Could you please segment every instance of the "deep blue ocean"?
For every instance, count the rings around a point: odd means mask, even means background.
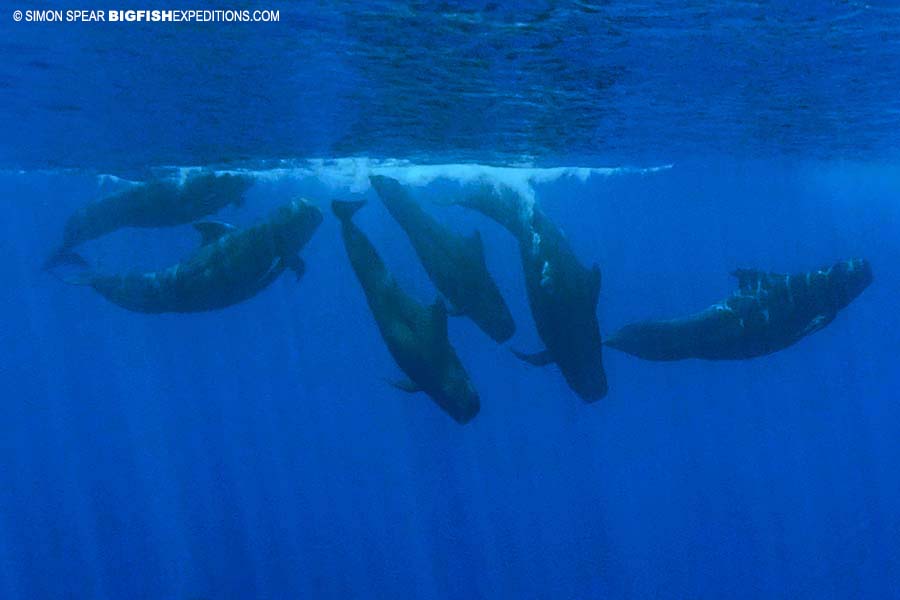
[[[16,22],[13,10],[212,7],[205,2],[88,3],[15,0],[0,13],[0,599],[588,598],[900,598],[900,47],[900,8],[889,2],[420,2],[237,2],[220,8],[279,10],[278,23]],[[603,336],[634,320],[691,314],[731,294],[735,267],[802,273],[857,255],[871,261],[875,282],[827,327],[776,354],[750,360],[649,362],[606,348],[607,397],[590,405],[577,398],[555,367],[537,368],[518,361],[509,349],[539,350],[516,244],[500,226],[476,213],[432,203],[476,177],[510,186],[541,205],[583,262],[603,270],[598,316]],[[214,216],[244,227],[298,194],[321,206],[326,218],[303,252],[307,272],[300,282],[287,273],[249,301],[200,314],[140,314],[120,309],[88,288],[68,286],[41,269],[73,211],[132,182],[201,168],[247,174],[255,178],[243,204]],[[440,222],[460,232],[482,231],[488,264],[518,324],[513,340],[499,346],[465,319],[451,319],[449,336],[481,396],[481,414],[461,427],[423,395],[407,395],[385,383],[399,376],[344,252],[331,198],[370,200],[356,218],[406,292],[428,304],[437,294],[403,233],[368,185],[369,173],[395,175]],[[188,226],[121,230],[83,245],[84,257],[108,271],[163,268],[195,250],[198,236]]]

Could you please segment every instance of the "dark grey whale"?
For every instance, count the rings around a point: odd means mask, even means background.
[[[196,312],[220,309],[251,298],[278,278],[285,269],[292,269],[300,278],[304,270],[304,264],[298,254],[322,221],[321,210],[304,201],[297,200],[277,208],[266,221],[245,229],[237,229],[230,225],[214,222],[196,223],[195,227],[202,236],[202,246],[189,258],[161,271],[109,275],[86,271],[63,279],[69,283],[90,286],[108,300],[128,310],[145,313]]]
[[[784,349],[831,323],[839,311],[850,304],[874,280],[869,262],[858,258],[839,262],[828,268],[794,275],[765,272],[753,269],[741,269],[732,273],[738,280],[739,288],[732,296],[696,314],[672,320],[648,321],[627,325],[606,340],[605,345],[648,360],[670,361],[694,358],[714,360],[747,359],[765,355]]]
[[[190,176],[183,182],[160,180],[138,184],[130,188],[86,205],[78,210],[66,222],[62,243],[44,264],[47,269],[72,258],[67,252],[79,245],[125,227],[160,227],[182,225],[215,213],[228,205],[242,203],[244,193],[254,181],[249,177],[227,174],[202,173]]]
[[[501,343],[509,339],[515,333],[515,324],[508,307],[486,266],[483,243],[478,230],[469,238],[455,233],[442,226],[422,209],[409,195],[406,190],[397,180],[381,176],[370,176],[371,183],[389,212],[405,231],[430,279],[441,293],[451,304],[453,313],[469,317],[479,328],[496,341]]]
[[[476,416],[480,408],[480,399],[449,340],[447,329],[447,311],[443,301],[439,299],[429,307],[421,305],[402,290],[386,267],[371,242],[352,220],[356,211],[363,206],[364,202],[332,201],[332,210],[341,223],[342,235],[348,258],[361,285],[380,332],[391,354],[401,369],[412,381],[394,384],[406,392],[424,392],[443,410],[460,424],[465,424]]]
[[[538,333],[546,348],[534,354],[515,353],[519,358],[537,366],[556,363],[571,389],[586,402],[596,401],[608,393],[608,384],[602,362],[602,345],[596,311],[601,283],[600,270],[595,264],[590,270],[581,264],[558,227],[547,217],[536,203],[530,204],[512,190],[485,185],[473,193],[464,195],[454,203],[478,211],[501,224],[516,238],[525,277],[527,297]]]

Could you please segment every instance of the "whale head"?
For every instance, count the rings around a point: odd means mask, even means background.
[[[866,259],[854,258],[836,263],[830,271],[828,279],[831,288],[838,308],[844,308],[863,292],[873,281],[873,275],[870,263]]]
[[[296,254],[308,242],[323,219],[322,213],[317,207],[303,199],[297,199],[275,209],[269,221],[273,239],[279,254],[286,256]]]
[[[436,395],[435,399],[450,416],[460,424],[464,424],[472,420],[478,413],[480,409],[480,400],[479,395],[470,380],[462,364],[457,359],[449,361],[445,367],[441,385],[440,393]]]

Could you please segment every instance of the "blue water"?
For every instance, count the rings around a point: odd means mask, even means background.
[[[280,9],[280,23],[131,24],[15,23],[8,12],[51,6],[25,1],[0,13],[0,350],[0,598],[900,598],[899,310],[900,218],[900,12],[888,3],[801,3],[789,8],[761,3],[528,3],[522,6],[443,3],[249,4]],[[247,225],[297,193],[325,205],[333,197],[370,199],[358,219],[406,290],[424,303],[436,295],[405,237],[364,181],[367,172],[391,164],[424,202],[473,173],[473,164],[610,167],[585,178],[539,171],[489,172],[535,196],[586,265],[597,261],[604,273],[598,316],[604,335],[635,319],[671,317],[701,309],[731,292],[734,267],[801,272],[857,255],[871,260],[876,281],[826,329],[779,353],[750,361],[653,363],[606,350],[610,395],[595,404],[582,404],[555,369],[526,366],[464,319],[451,320],[450,337],[482,397],[481,414],[460,427],[424,397],[401,394],[384,382],[398,377],[341,245],[337,222],[329,215],[304,252],[308,272],[300,283],[287,275],[251,300],[225,310],[193,315],[145,315],[125,312],[86,288],[67,287],[40,269],[72,211],[131,180],[189,165],[242,170],[258,177],[245,205],[217,217]],[[489,264],[519,326],[511,348],[538,350],[514,240],[496,224],[460,209],[431,207],[430,211],[458,231],[482,230]],[[157,230],[124,230],[85,245],[85,256],[110,270],[166,266],[193,250],[197,239],[188,226]],[[128,8],[100,0],[89,8]]]

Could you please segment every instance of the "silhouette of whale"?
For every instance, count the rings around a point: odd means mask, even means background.
[[[850,304],[873,280],[872,270],[867,260],[856,258],[839,262],[828,268],[794,275],[765,272],[753,269],[740,269],[732,273],[738,280],[738,290],[730,297],[698,313],[679,319],[641,322],[627,325],[606,340],[608,346],[647,360],[668,361],[696,358],[713,360],[746,359],[766,355],[788,347],[832,322],[839,311]]]
[[[299,279],[306,268],[298,254],[322,221],[321,210],[300,199],[277,208],[266,221],[245,229],[238,229],[225,223],[213,222],[196,223],[195,227],[202,236],[202,245],[191,257],[164,270],[147,272],[109,275],[88,270],[63,278],[67,283],[90,286],[109,301],[128,310],[145,313],[196,312],[220,309],[250,298],[272,283],[287,268],[293,270]]]
[[[70,216],[65,226],[62,243],[46,261],[44,267],[49,269],[62,263],[77,260],[69,251],[83,243],[126,227],[159,227],[183,225],[215,213],[229,204],[241,204],[245,192],[253,182],[251,178],[228,174],[204,173],[190,176],[182,183],[169,180],[161,180],[138,184],[128,189],[83,206]]]
[[[364,205],[363,201],[349,202],[332,201],[332,210],[341,223],[342,236],[347,254],[354,271],[363,289],[379,330],[391,354],[400,368],[411,380],[393,384],[399,389],[411,393],[423,391],[444,411],[460,424],[465,424],[474,418],[480,410],[479,397],[449,340],[447,326],[448,315],[443,301],[439,299],[429,307],[423,306],[404,292],[387,269],[371,242],[352,220],[354,213]]]
[[[486,266],[483,242],[478,231],[468,238],[455,233],[443,227],[414,201],[400,183],[394,179],[381,176],[370,176],[371,182],[387,209],[407,234],[430,279],[441,293],[452,304],[452,314],[467,316],[483,331],[497,342],[504,342],[514,335],[515,325],[508,307]]]
[[[514,191],[504,187],[484,185],[451,202],[477,211],[494,220],[507,229],[517,240],[525,278],[527,297],[538,334],[545,345],[544,350],[531,354],[514,351],[517,357],[537,367],[555,363],[573,391],[586,402],[596,401],[608,393],[608,384],[602,362],[602,344],[596,312],[601,283],[601,274],[598,265],[588,269],[580,263],[561,231],[543,212],[537,203],[529,203]]]

